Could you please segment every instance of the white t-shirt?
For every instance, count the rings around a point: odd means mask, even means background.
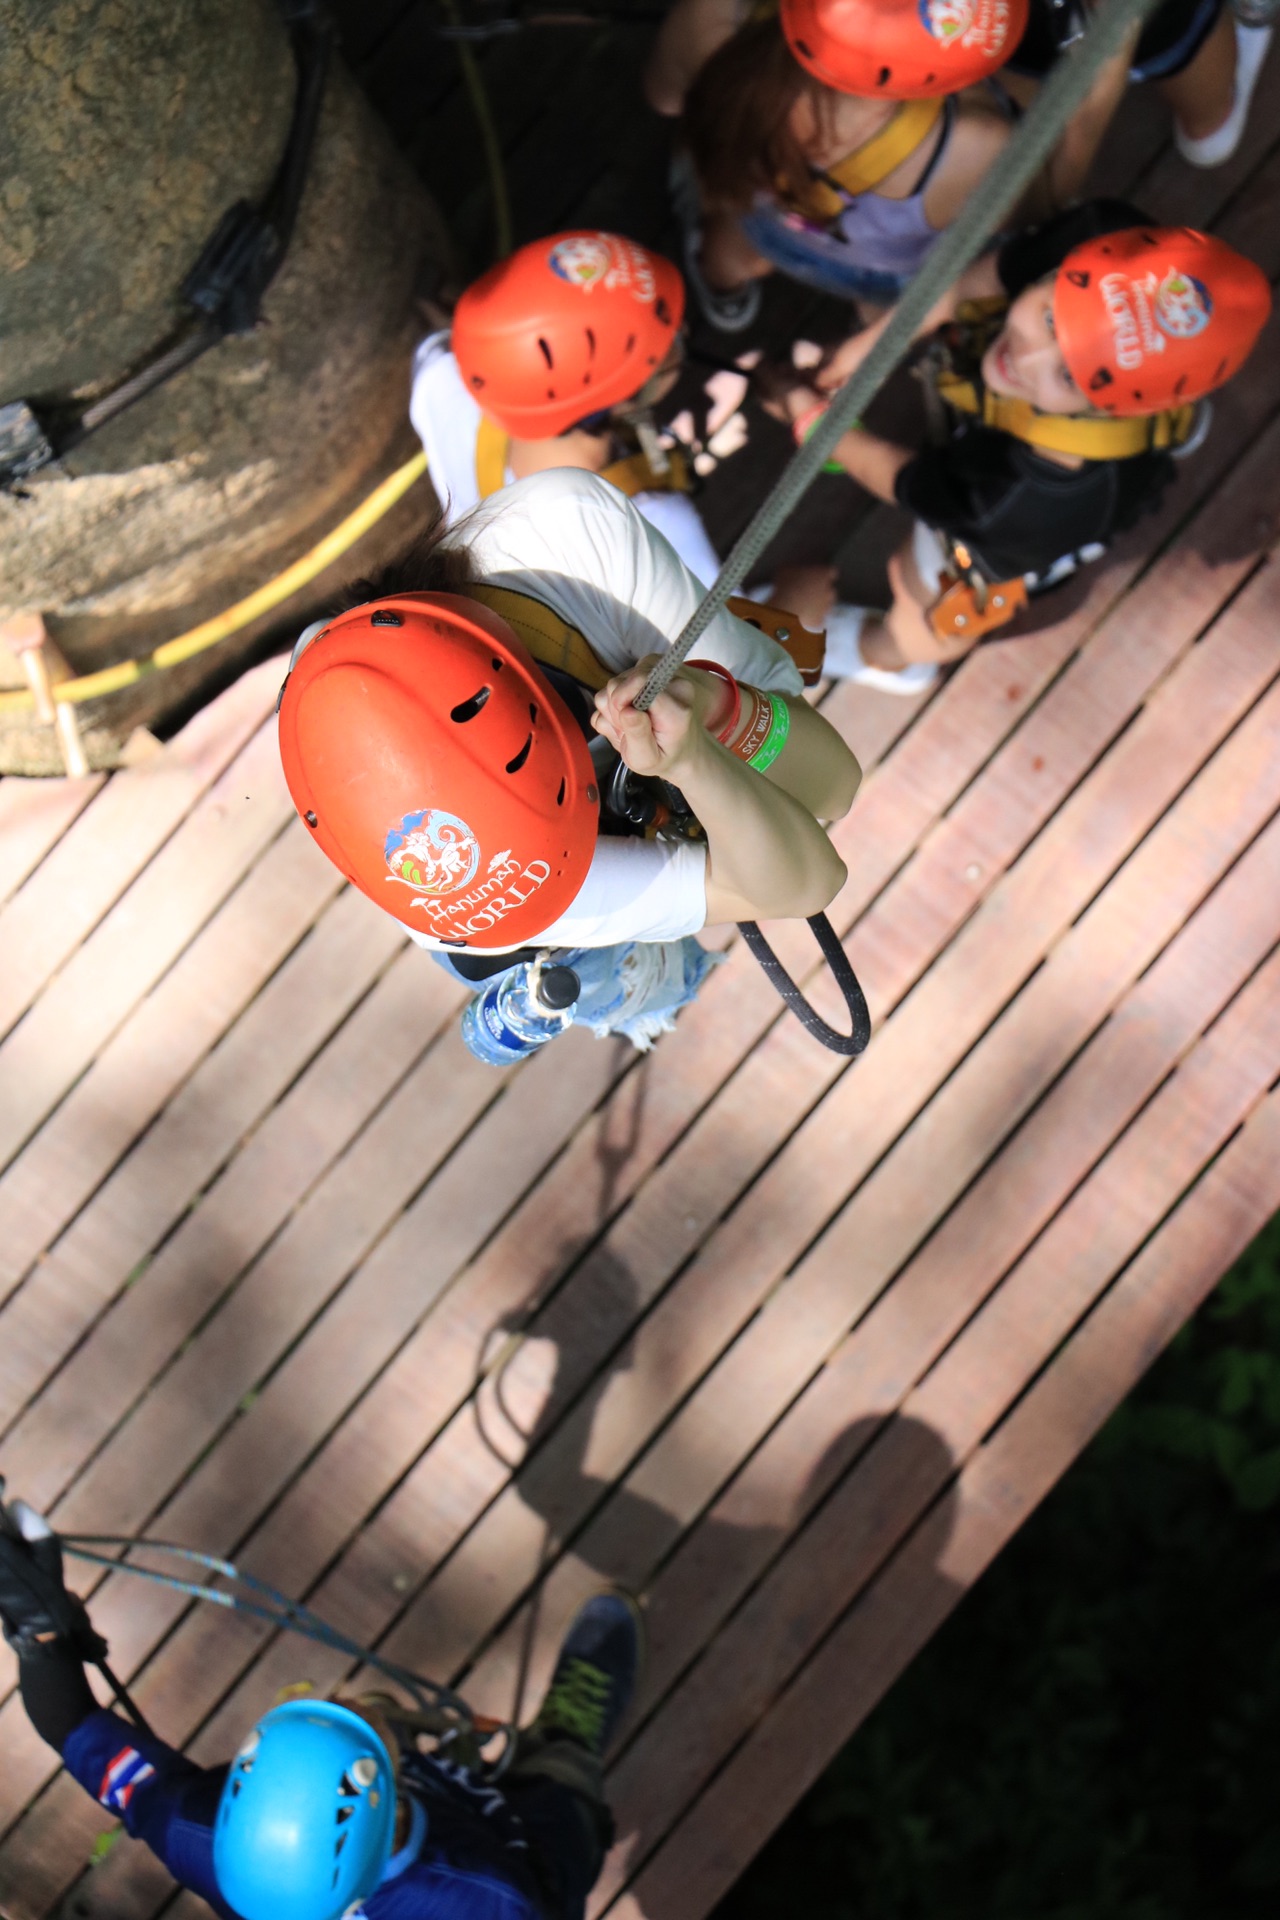
[[[621,493],[594,474],[559,468],[518,481],[473,509],[447,536],[449,544],[467,547],[476,579],[539,598],[586,637],[602,663],[615,673],[672,644],[704,596],[700,584],[666,541]],[[706,851],[696,844],[601,836],[583,887],[566,913],[540,933],[538,942],[561,947],[597,947],[632,939],[663,942],[697,931],[706,923]],[[719,663],[750,684],[793,696],[803,690],[799,673],[783,649],[756,629],[722,609],[697,644],[696,656]],[[418,944],[437,948],[442,943],[414,931]]]
[[[482,412],[463,380],[445,331],[426,337],[415,352],[410,403],[410,418],[426,452],[432,482],[450,525],[480,502],[476,469],[476,446]],[[695,506],[686,494],[655,491],[635,495],[635,505],[663,534],[702,584],[711,585],[719,570],[719,562]]]

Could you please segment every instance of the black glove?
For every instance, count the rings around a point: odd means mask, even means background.
[[[65,1588],[61,1544],[42,1521],[19,1504],[13,1509],[0,1509],[0,1623],[5,1639],[21,1659],[36,1651],[41,1642],[53,1636],[69,1644],[81,1660],[96,1662],[106,1659],[107,1644],[93,1628],[83,1602]]]

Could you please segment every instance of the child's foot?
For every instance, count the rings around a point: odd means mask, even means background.
[[[873,610],[838,604],[831,608],[826,625],[827,639],[822,672],[829,677],[908,697],[916,696],[928,690],[938,678],[940,668],[934,663],[907,664],[896,670],[871,664],[864,655],[861,640],[864,623],[880,618]]]
[[[1271,42],[1273,28],[1247,26],[1235,21],[1237,60],[1232,109],[1222,124],[1207,135],[1197,138],[1189,136],[1175,120],[1175,144],[1182,157],[1191,165],[1207,169],[1224,164],[1236,151],[1244,134],[1252,97]]]
[[[671,164],[668,183],[673,207],[682,232],[682,265],[687,283],[701,312],[711,325],[723,333],[743,332],[753,324],[760,310],[762,291],[759,280],[749,280],[741,286],[725,290],[713,287],[706,278],[701,263],[703,236],[701,200],[696,176],[687,154],[677,153]]]
[[[639,1674],[643,1637],[640,1609],[630,1597],[616,1590],[597,1594],[580,1608],[563,1641],[550,1687],[528,1732],[555,1739],[568,1739],[585,1748],[595,1759],[601,1759],[610,1745],[633,1697]]]

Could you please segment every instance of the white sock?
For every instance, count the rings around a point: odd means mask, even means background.
[[[857,673],[864,665],[859,643],[862,630],[868,617],[875,617],[873,610],[837,603],[830,609],[826,623],[826,646],[823,671],[829,676],[847,679]]]

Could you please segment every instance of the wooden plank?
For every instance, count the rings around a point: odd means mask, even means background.
[[[1280,113],[1280,50],[1272,46],[1253,98],[1247,127],[1236,153],[1222,165],[1208,170],[1187,165],[1171,143],[1136,185],[1138,205],[1154,220],[1204,229],[1215,223],[1221,209],[1258,168],[1275,146]]]
[[[442,1355],[441,1327],[438,1322],[430,1322],[418,1344],[419,1353],[405,1352],[417,1364],[404,1370],[406,1404],[413,1403],[416,1407],[418,1425],[413,1430],[420,1446],[423,1417],[431,1418],[430,1408],[435,1396],[432,1390],[441,1373]],[[457,1390],[464,1396],[470,1384],[474,1362],[474,1348],[468,1340],[462,1352],[455,1349],[461,1374]],[[658,1062],[671,1057],[670,1048],[679,1047],[681,1036],[689,1031],[686,1021],[695,1019],[699,1011],[693,1008],[682,1022],[680,1033],[654,1058]],[[381,1439],[386,1425],[383,1415],[384,1383],[380,1383],[376,1429]],[[304,1524],[295,1518],[293,1534],[303,1531],[309,1534],[315,1517],[308,1515]],[[327,1469],[320,1482],[326,1509],[330,1504],[328,1486],[330,1476]],[[424,1375],[428,1383],[427,1392],[432,1395],[423,1409]],[[577,1182],[578,1190],[592,1191],[592,1183]],[[609,1150],[606,1144],[600,1157],[608,1162]],[[646,1062],[644,1072],[655,1063]],[[604,1170],[597,1166],[597,1179]],[[518,1294],[511,1304],[519,1305]],[[444,1350],[447,1359],[449,1351],[446,1343]],[[472,1315],[472,1325],[476,1324],[476,1316]],[[509,1285],[510,1267],[507,1273]]]
[[[982,1312],[1017,1241],[1007,1229],[1005,1249],[979,1245],[973,1258],[950,1222],[898,1284],[921,1313],[920,1324],[870,1315],[786,1415],[654,1585],[655,1666],[646,1683],[647,1707],[668,1696],[619,1771],[619,1806],[653,1846],[768,1705],[799,1662],[982,1438],[1267,1090],[1280,1068],[1280,956],[1271,959],[1114,1146],[1115,1115],[1106,1113],[1108,1069],[1137,1070],[1123,1104],[1141,1101],[1187,1034],[1181,988],[1194,989],[1214,962],[1213,938],[1230,943],[1232,926],[1204,910],[1197,933],[1184,935],[1165,957],[1160,994],[1144,984],[1048,1103],[1045,1137],[1068,1158],[1067,1174],[1047,1200],[1051,1210],[1103,1149],[1103,1160]],[[1019,1143],[965,1199],[971,1218],[984,1194],[1011,1214],[1029,1156]],[[864,1455],[797,1546],[765,1516],[784,1512],[797,1529],[853,1458]],[[709,1607],[690,1582],[728,1560],[726,1588]],[[936,1268],[961,1248],[953,1303],[940,1300]],[[750,1676],[725,1687],[746,1642],[761,1632]],[[783,1556],[720,1636],[715,1632],[781,1547]],[[908,1391],[951,1339],[955,1341],[938,1370],[944,1385]],[[1084,1111],[1094,1136],[1079,1148],[1068,1123]],[[692,1619],[679,1617],[680,1597],[692,1598]],[[1041,1223],[1033,1216],[1018,1233],[1028,1240]],[[1272,910],[1271,945],[1280,935],[1280,914]],[[709,1640],[713,1650],[682,1677]]]
[[[202,711],[162,753],[112,777],[78,814],[19,892],[0,913],[0,1033],[8,1031],[113,906],[204,793],[242,749],[271,707],[280,667],[269,662],[246,675],[213,706]]]
[[[42,779],[7,776],[0,780],[0,903],[7,901],[44,859],[103,784],[104,775],[90,775],[82,779]]]
[[[1265,767],[1280,740],[1280,692],[1277,688],[1176,806],[844,1208],[835,1223],[769,1296],[755,1319],[702,1381],[575,1543],[575,1554],[594,1570],[639,1586],[732,1477],[743,1455],[756,1446],[993,1152],[1185,919],[1258,823],[1258,814],[1239,805],[1242,769]],[[650,1360],[639,1388],[650,1420],[693,1383],[682,1358],[706,1343],[696,1300],[684,1308],[689,1331],[678,1368],[666,1357],[678,1346],[670,1326],[661,1340],[646,1326],[639,1337],[642,1357],[651,1340],[665,1363]],[[530,1621],[517,1619],[469,1682],[483,1710],[510,1710],[511,1691],[528,1660]],[[590,1426],[590,1458],[597,1483],[611,1479],[644,1441],[623,1395],[618,1409],[607,1399]],[[446,1568],[440,1585],[466,1580],[480,1554],[518,1575],[528,1569],[504,1546],[511,1521],[495,1507]],[[554,1623],[565,1616],[557,1579],[539,1589],[539,1607]],[[558,1492],[552,1528],[561,1539],[582,1515]],[[1280,804],[1280,769],[1257,795],[1263,819]],[[528,1683],[537,1689],[550,1646],[541,1635]],[[580,1588],[581,1569],[566,1569],[564,1593]],[[525,1482],[523,1500],[544,1509]],[[559,1460],[561,1485],[573,1469]],[[542,1494],[537,1464],[530,1479]]]
[[[348,890],[282,968],[0,1313],[0,1400],[8,1419],[45,1383],[117,1294],[139,1276],[154,1250],[202,1195],[203,1204],[160,1258],[202,1264],[195,1244],[208,1232],[206,1259],[215,1267],[254,1218],[254,1178],[286,1213],[295,1195],[285,1164],[262,1159],[272,1133],[259,1134],[243,1158],[243,1185],[207,1194],[219,1171],[362,998],[404,942],[395,925]],[[106,1397],[106,1377],[121,1379],[105,1353],[81,1412]],[[319,1106],[296,1113],[299,1142],[314,1141]],[[62,1484],[44,1453],[40,1499],[51,1499]],[[51,1433],[74,1445],[74,1428],[56,1420]],[[151,1288],[161,1287],[163,1267],[148,1276]],[[95,1427],[85,1445],[94,1445],[106,1429]],[[324,1086],[324,1072],[304,1085]],[[72,1452],[66,1472],[82,1457]]]
[[[707,1913],[786,1813],[1019,1527],[1280,1204],[1280,1095],[1273,1094],[1189,1194],[937,1506],[754,1729],[629,1892],[609,1909],[622,1920],[660,1912],[678,1920]]]
[[[443,1512],[449,1516],[449,1525],[456,1535],[456,1490],[459,1480],[463,1481],[470,1498],[478,1484],[480,1502],[491,1495],[492,1488],[485,1483],[484,1475],[491,1464],[485,1460],[482,1448],[478,1451],[473,1447],[470,1455],[453,1461],[454,1473],[452,1479],[446,1471],[443,1476],[443,1484],[438,1479],[435,1488],[436,1499],[431,1498],[429,1473],[415,1473],[397,1493],[391,1507],[400,1507],[408,1487],[413,1487],[419,1520],[426,1529],[425,1537],[419,1536],[419,1564],[429,1561],[432,1553],[441,1551],[447,1543],[440,1538],[439,1515]],[[607,1279],[607,1272],[593,1271],[589,1265],[585,1272],[595,1283],[595,1290],[584,1298],[576,1310],[566,1295],[565,1318],[567,1323],[572,1319],[574,1340],[581,1339],[581,1331],[577,1323],[589,1301],[593,1317],[603,1318],[606,1330],[608,1326],[608,1312],[605,1306],[608,1296],[604,1289]],[[611,1264],[615,1274],[615,1292],[618,1284],[616,1277],[620,1271],[625,1277],[629,1263],[613,1254]],[[739,1102],[740,1109],[746,1104],[752,1111],[766,1108],[769,1103],[765,1098],[747,1103]],[[561,1346],[561,1364],[565,1365],[565,1353],[574,1351],[567,1335]],[[454,1439],[460,1443],[466,1432],[465,1422],[454,1428]],[[1192,694],[1189,701],[1191,708],[1199,713],[1199,700]],[[573,1476],[570,1482],[576,1492],[580,1485],[579,1477]],[[437,1523],[433,1533],[430,1515],[437,1514]],[[540,1325],[539,1331],[547,1331],[554,1322]],[[1163,746],[1157,745],[1155,749],[1157,758],[1164,752]],[[696,1230],[702,1223],[695,1219],[689,1223]],[[690,1179],[687,1190],[692,1193],[695,1183]],[[324,1598],[327,1607],[329,1596],[326,1588]],[[634,1298],[628,1303],[634,1312]],[[588,1378],[591,1370],[592,1363],[587,1366]],[[464,1464],[466,1469],[465,1476],[460,1469]],[[626,1332],[625,1320],[620,1331]],[[426,1634],[425,1639],[429,1642],[433,1637]],[[402,1529],[401,1544],[406,1537]],[[1195,731],[1199,731],[1198,719]],[[376,1597],[372,1604],[377,1607]],[[616,1331],[612,1337],[618,1338]]]
[[[1280,936],[1274,881],[1280,879],[1280,823],[1275,823],[1219,887],[889,1288],[816,1375],[745,1468],[736,1467],[749,1442],[727,1424],[726,1440],[737,1447],[724,1492],[707,1494],[724,1447],[718,1437],[710,1471],[688,1469],[691,1456],[702,1462],[700,1425],[691,1436],[676,1423],[613,1493],[541,1590],[538,1605],[552,1623],[566,1618],[603,1571],[637,1589],[649,1585],[649,1660],[641,1711],[660,1699],[806,1515],[873,1432],[876,1421],[897,1404],[1125,1126]],[[489,1666],[491,1687],[510,1686],[510,1646]],[[868,1291],[862,1248],[848,1270],[851,1297]],[[689,1528],[669,1562],[661,1565],[681,1524]],[[636,1528],[638,1511],[657,1511],[662,1520]],[[1013,1026],[1025,1007],[1021,1001],[1004,1019]],[[784,1329],[795,1307],[783,1302],[780,1317]],[[899,1187],[917,1175],[908,1168]]]
[[[128,1019],[54,1114],[0,1180],[0,1290],[13,1285],[74,1216],[280,965],[343,883],[335,869],[320,857],[301,821],[295,823],[273,844],[157,988]]]
[[[444,1286],[478,1239],[509,1208],[509,1195],[491,1179],[495,1153],[517,1174],[527,1165],[531,1178],[581,1116],[580,1086],[566,1099],[562,1074],[548,1077],[545,1055],[506,1080],[470,1060],[452,1032],[437,1044],[441,1072],[423,1090],[446,1100],[495,1099],[502,1127],[471,1136],[386,1237],[329,1313],[298,1343],[216,1452],[202,1461],[154,1523],[161,1534],[229,1551],[323,1438],[352,1383],[375,1375],[430,1305],[432,1284]],[[143,1707],[186,1738],[237,1665],[262,1636],[242,1622],[221,1620],[210,1646],[203,1645],[210,1623],[197,1616],[160,1652],[137,1689]],[[303,1536],[277,1508],[270,1543],[294,1569],[309,1550],[320,1556],[311,1578],[329,1555],[322,1528],[335,1529],[339,1545],[357,1526],[382,1488],[376,1419],[347,1458],[345,1479],[325,1460],[315,1488],[318,1529]],[[95,1809],[72,1784],[58,1778],[10,1836],[42,1900],[49,1884],[66,1885],[80,1844],[91,1844]],[[175,1597],[116,1577],[99,1589],[93,1611],[124,1670],[132,1671],[183,1608]],[[15,1699],[0,1709],[0,1723],[13,1737],[0,1742],[0,1826],[10,1819],[49,1774],[48,1755],[32,1748]],[[619,1049],[575,1033],[560,1044],[590,1061],[605,1082]],[[129,1488],[118,1489],[106,1519],[93,1507],[93,1524],[132,1524],[119,1510]],[[43,1879],[29,1864],[36,1831],[49,1839]],[[378,1398],[377,1416],[413,1418],[412,1404],[399,1408],[384,1395]],[[339,1232],[352,1233],[350,1195],[334,1206]],[[272,1578],[270,1556],[240,1556],[251,1569]],[[317,1261],[342,1259],[331,1238],[316,1249]]]
[[[126,1292],[11,1432],[5,1446],[11,1474],[38,1490],[30,1497],[82,1526],[130,1526],[166,1493],[175,1464],[156,1438],[156,1422],[183,1399],[187,1378],[200,1383],[187,1412],[206,1407],[215,1393],[213,1348],[231,1339],[263,1288],[278,1290],[281,1311],[306,1315],[307,1288],[289,1284],[289,1260],[304,1220],[318,1207],[335,1206],[324,1184],[357,1141],[364,1172],[403,1121],[411,1070],[430,1050],[457,1009],[464,990],[412,950],[402,954],[277,1107],[133,1288]],[[132,1482],[136,1504],[125,1517],[109,1493],[117,1456],[155,1449],[152,1480]],[[411,1164],[400,1180],[420,1174],[440,1116],[424,1111],[402,1147]],[[254,1323],[237,1361],[240,1367],[270,1366],[267,1326]],[[192,1337],[236,1284],[241,1288],[226,1325],[217,1325],[216,1341],[191,1344]],[[149,1387],[141,1437],[135,1424],[110,1437],[137,1398]],[[67,1501],[62,1492],[83,1459],[94,1464]],[[321,1285],[329,1266],[310,1267],[298,1253],[309,1284]],[[350,1224],[358,1234],[364,1227],[364,1209],[353,1205]],[[340,1275],[343,1256],[340,1238],[328,1249]],[[231,1394],[230,1409],[253,1382],[249,1377]],[[202,1425],[190,1442],[196,1454],[208,1432]],[[350,1201],[350,1181],[339,1178],[336,1191]]]
[[[269,721],[209,788],[93,934],[83,942],[0,1047],[0,1166],[12,1158],[49,1114],[139,1000],[158,981],[235,885],[245,870],[293,814],[280,767],[274,721]],[[73,830],[55,852],[54,860],[77,840]]]
[[[662,1412],[688,1391],[933,1092],[1077,913],[1131,849],[1275,670],[1266,614],[1256,609],[1219,628],[1176,672],[1104,763],[967,927],[864,1057],[804,1122],[645,1322],[626,1379],[615,1383],[603,1405],[576,1408],[511,1490],[495,1503],[393,1637],[399,1657],[465,1659],[479,1626],[495,1626],[537,1571],[542,1539],[535,1514],[557,1535],[581,1521],[584,1504],[625,1467]],[[645,1238],[612,1234],[604,1244],[603,1275],[586,1262],[581,1275],[599,1288],[611,1267],[625,1275],[632,1294],[653,1298],[652,1267],[668,1271],[668,1246],[688,1250],[682,1216],[671,1206],[658,1218],[644,1217]],[[729,1095],[728,1125],[740,1136],[759,1112],[783,1113],[786,1084],[766,1080],[774,1042],[786,1046],[785,1029],[756,1051]],[[557,1339],[563,1369],[585,1344],[575,1318],[587,1305],[570,1290],[561,1296],[538,1331]],[[717,1173],[685,1145],[678,1168],[688,1191]],[[852,945],[875,1005],[883,968],[876,952],[862,965],[859,932]],[[485,1566],[482,1618],[473,1597],[479,1566]],[[512,1390],[519,1391],[519,1359],[511,1367]],[[591,1462],[589,1485],[577,1463],[589,1457]]]

